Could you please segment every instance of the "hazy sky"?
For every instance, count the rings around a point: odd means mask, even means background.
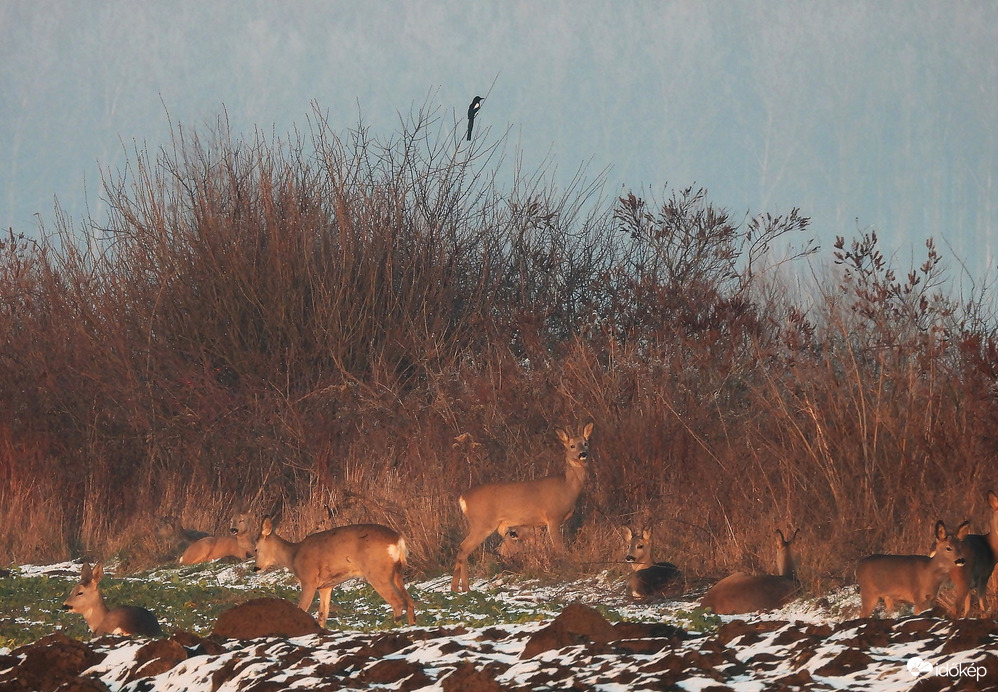
[[[664,185],[705,185],[713,202],[736,213],[783,212],[796,205],[809,215],[826,255],[835,237],[873,228],[903,263],[921,256],[924,239],[934,235],[945,257],[957,252],[978,275],[992,265],[998,226],[998,3],[957,1],[649,2],[524,1],[362,2],[0,0],[0,225],[22,233],[53,225],[53,197],[80,222],[86,214],[85,191],[95,217],[100,211],[100,169],[120,167],[134,143],[154,149],[168,142],[170,119],[189,128],[213,122],[224,106],[235,131],[285,131],[303,125],[314,99],[341,132],[356,124],[359,112],[374,135],[390,135],[400,117],[429,99],[461,127],[470,98],[492,89],[478,119],[479,136],[497,138],[510,128],[510,149],[521,151],[528,170],[550,155],[562,182],[587,160],[593,175],[608,165],[607,194],[627,189],[661,192]]]

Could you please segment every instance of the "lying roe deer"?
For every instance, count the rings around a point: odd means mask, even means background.
[[[103,564],[98,562],[92,569],[88,563],[83,564],[80,582],[72,588],[62,608],[82,615],[90,628],[93,636],[100,636],[106,634],[156,636],[161,634],[161,628],[154,614],[145,608],[124,605],[108,610],[98,584],[103,576]]]
[[[317,589],[321,598],[317,621],[322,627],[327,619],[332,589],[349,578],[363,577],[391,607],[397,622],[406,611],[409,626],[415,624],[414,604],[404,585],[401,569],[406,565],[407,548],[404,539],[395,531],[385,526],[374,524],[349,525],[311,534],[297,544],[286,540],[274,533],[273,521],[269,517],[264,520],[260,537],[256,543],[256,559],[254,571],[259,571],[275,565],[290,569],[301,584],[302,592],[298,606],[307,613]]]
[[[469,582],[467,568],[467,558],[488,536],[497,531],[503,536],[510,527],[546,527],[551,542],[558,552],[564,552],[564,544],[561,534],[561,527],[572,515],[587,474],[589,447],[588,442],[594,426],[590,421],[580,435],[574,436],[563,430],[556,431],[565,448],[565,469],[563,473],[529,481],[484,484],[475,487],[460,496],[459,504],[469,523],[468,534],[459,546],[451,587],[452,591],[469,591]]]
[[[681,576],[681,572],[674,564],[667,562],[654,562],[652,556],[652,534],[650,529],[646,528],[634,534],[628,526],[623,529],[628,544],[625,560],[632,565],[633,572],[628,583],[632,597],[639,600],[644,600],[663,595],[667,588],[675,583]]]
[[[966,563],[963,556],[962,535],[948,532],[943,521],[936,522],[934,530],[935,543],[931,555],[893,555],[875,554],[860,560],[856,569],[856,576],[860,587],[861,603],[860,617],[865,618],[871,615],[879,601],[883,599],[887,616],[893,614],[895,601],[913,603],[916,615],[933,606],[941,586],[954,566],[962,566]],[[961,524],[961,529],[966,535],[966,526]]]
[[[701,608],[711,608],[715,614],[738,614],[779,608],[790,602],[800,590],[801,586],[797,576],[792,544],[799,529],[787,540],[781,530],[777,530],[777,575],[750,575],[743,572],[737,572],[721,580],[707,591],[701,601]]]
[[[991,512],[988,532],[984,534],[967,534],[962,540],[963,556],[965,560],[965,566],[954,566],[950,571],[949,576],[955,587],[955,596],[954,609],[957,617],[964,617],[970,611],[971,593],[976,596],[982,615],[988,615],[987,585],[998,560],[998,496],[989,489],[987,499]],[[963,528],[962,524],[956,533],[959,537]]]
[[[522,563],[537,555],[541,543],[545,540],[540,527],[509,527],[501,537],[500,545],[495,550],[505,563]]]
[[[206,532],[184,528],[178,518],[172,515],[158,517],[157,525],[155,530],[157,537],[172,544],[181,544],[186,546],[210,535]]]
[[[234,557],[240,560],[244,560],[253,555],[255,541],[257,536],[257,525],[255,517],[248,513],[241,513],[234,516],[231,523],[229,535],[209,536],[200,539],[191,544],[184,552],[180,559],[180,564],[187,565],[215,560],[226,557]]]

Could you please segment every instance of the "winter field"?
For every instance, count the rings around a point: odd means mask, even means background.
[[[298,588],[290,574],[282,570],[253,574],[250,562],[161,569],[120,578],[108,575],[102,584],[109,606],[129,602],[156,610],[165,634],[160,640],[107,637],[92,641],[80,616],[59,610],[64,597],[79,575],[80,563],[17,567],[0,578],[4,607],[0,620],[0,690],[55,689],[138,690],[275,690],[279,689],[508,690],[580,689],[607,690],[758,690],[781,689],[871,690],[998,689],[998,622],[992,619],[952,620],[944,617],[856,620],[859,596],[851,585],[820,599],[801,599],[778,611],[743,617],[719,617],[699,609],[697,594],[657,603],[633,604],[619,574],[608,571],[569,584],[501,575],[491,580],[473,580],[470,594],[451,594],[449,574],[408,584],[417,607],[417,626],[395,627],[388,606],[365,584],[353,580],[335,591],[328,631],[300,636],[238,639],[211,635],[219,613],[244,600],[276,595],[295,600]]]
[[[995,620],[934,617],[858,620],[855,564],[869,554],[925,554],[937,521],[998,533],[993,471],[998,449],[998,287],[988,275],[975,282],[929,238],[914,255],[883,246],[875,228],[857,228],[821,249],[801,208],[731,211],[697,185],[613,191],[604,175],[580,171],[567,189],[552,184],[543,169],[505,188],[503,144],[455,141],[432,108],[415,110],[388,139],[372,138],[363,123],[345,133],[316,104],[307,129],[285,138],[233,133],[224,113],[213,128],[177,127],[168,145],[138,149],[126,169],[101,177],[109,220],[60,217],[39,240],[9,228],[0,241],[0,476],[0,618],[0,692],[4,690],[551,689],[998,689]],[[387,605],[365,584],[340,587],[326,632],[295,608],[297,586],[284,571],[253,576],[247,564],[163,568],[160,521],[217,532],[243,513],[279,518],[283,535],[303,538],[323,526],[378,522],[405,535],[416,625],[396,627]],[[480,484],[541,479],[567,468],[564,490],[544,494],[545,503],[571,506],[571,552],[552,570],[545,550],[525,549],[523,576],[511,577],[477,555],[471,594],[451,594],[450,573],[466,522],[456,498]],[[774,529],[797,527],[805,598],[766,616],[720,619],[698,608],[699,594],[720,575],[771,569]],[[135,604],[155,611],[165,635],[153,641],[90,638],[81,616],[60,609],[82,565],[59,561],[82,555],[117,556],[100,585],[110,605]],[[624,592],[625,566],[613,563],[623,526],[655,528],[660,552],[690,580],[672,602],[634,605]],[[592,457],[569,459],[565,430],[592,430]]]

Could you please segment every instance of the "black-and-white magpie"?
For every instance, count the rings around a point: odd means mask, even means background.
[[[485,99],[479,96],[475,96],[468,109],[468,121],[467,140],[470,141],[472,137],[472,133],[475,117],[481,106],[481,104]]]

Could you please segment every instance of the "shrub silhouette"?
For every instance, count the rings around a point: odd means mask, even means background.
[[[661,554],[693,577],[767,566],[773,525],[801,525],[801,575],[847,576],[854,559],[873,550],[914,549],[937,516],[978,517],[994,454],[996,339],[986,290],[964,301],[946,297],[946,272],[931,240],[924,265],[899,275],[871,233],[836,243],[828,265],[803,263],[817,251],[799,210],[735,219],[699,188],[666,189],[661,203],[627,192],[609,204],[599,196],[603,180],[580,174],[559,192],[547,172],[507,174],[500,143],[481,138],[466,148],[432,110],[415,112],[386,142],[373,140],[363,127],[337,137],[316,106],[307,131],[283,139],[233,136],[223,117],[210,133],[177,132],[158,152],[136,151],[125,170],[103,181],[108,219],[74,223],[57,214],[54,231],[33,242],[10,232],[0,245],[0,517],[8,528],[0,538],[0,560],[56,559],[84,551],[135,551],[159,515],[172,514],[189,527],[215,532],[234,511],[280,512],[291,539],[299,539],[333,512],[333,524],[373,520],[405,534],[415,569],[448,570],[463,529],[455,498],[477,482],[534,478],[558,468],[551,430],[595,419],[593,476],[574,517],[573,558],[591,569],[621,559],[612,527],[641,514],[655,514]]]

